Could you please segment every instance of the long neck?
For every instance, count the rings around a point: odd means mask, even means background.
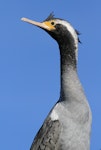
[[[63,46],[59,46],[60,50],[60,59],[61,63],[60,61],[61,65],[61,73],[62,73],[68,69],[71,68],[73,68],[73,70],[76,70],[77,66],[77,47],[74,46],[70,47],[69,47],[65,45],[61,45]]]
[[[77,73],[77,61],[76,54],[77,50],[76,47],[60,46],[59,45],[60,49],[60,60],[61,76],[61,86],[60,101],[67,101],[71,99],[69,98],[74,99],[75,95],[77,97],[76,93],[77,95],[78,91],[76,90],[81,89],[81,85],[78,78]]]

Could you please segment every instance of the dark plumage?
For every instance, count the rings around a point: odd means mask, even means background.
[[[54,14],[53,12],[51,13],[50,14],[44,21],[47,21],[55,19]]]
[[[78,77],[77,70],[78,48],[78,42],[80,42],[78,39],[79,32],[72,27],[70,23],[62,19],[56,18],[55,18],[53,14],[50,14],[50,15],[45,21],[41,23],[30,20],[26,18],[22,18],[22,20],[37,26],[43,29],[52,37],[56,40],[59,46],[60,55],[61,83],[60,97],[59,99],[50,112],[39,131],[36,136],[34,140],[30,149],[31,150],[89,150],[90,148],[90,139],[91,123],[92,117],[90,108],[82,87]]]

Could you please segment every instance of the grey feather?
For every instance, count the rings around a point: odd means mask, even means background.
[[[57,145],[60,133],[60,125],[59,120],[52,121],[51,118],[47,118],[46,120],[40,129],[36,137],[35,138],[34,142],[33,142],[30,150],[55,150],[58,144]]]

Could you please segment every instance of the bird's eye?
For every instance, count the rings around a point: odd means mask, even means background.
[[[56,24],[52,21],[51,24],[52,25]]]

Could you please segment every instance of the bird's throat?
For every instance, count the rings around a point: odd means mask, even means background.
[[[61,90],[60,99],[62,100],[66,100],[69,95],[67,94],[69,93],[71,93],[67,91],[70,90],[71,90],[72,86],[71,88],[72,81],[75,86],[75,77],[77,80],[77,61],[76,54],[77,50],[73,48],[74,49],[67,47],[60,47],[60,65],[61,71],[60,69],[61,75],[61,82],[60,80],[61,84]]]
[[[64,67],[67,66],[69,69],[69,67],[73,67],[75,70],[77,66],[77,48],[74,46],[70,46],[66,45],[68,46],[64,45],[60,46],[62,45],[58,46],[60,47],[60,54],[61,68],[62,70],[61,71],[65,69],[67,70],[68,69]]]

